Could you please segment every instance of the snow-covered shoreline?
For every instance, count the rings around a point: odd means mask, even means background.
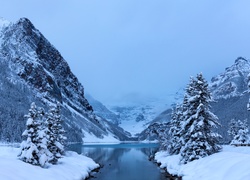
[[[87,157],[82,155],[78,155],[77,153],[71,151],[67,151],[65,156],[59,160],[58,165],[50,165],[46,168],[42,168],[39,166],[35,166],[24,162],[18,159],[17,155],[19,151],[19,149],[15,147],[7,146],[0,146],[0,179],[3,180],[42,180],[46,179],[47,180],[58,180],[56,179],[65,180],[79,180],[86,179],[91,171],[99,167],[93,160]]]
[[[156,162],[161,164],[160,167],[162,168],[166,168],[168,172],[173,175],[181,176],[183,180],[225,180],[225,179],[230,180],[243,180],[250,179],[250,147],[237,147],[225,145],[222,151],[201,159],[193,161],[184,165],[179,164],[180,155],[175,155],[169,156],[168,153],[163,151],[156,153],[155,158]]]

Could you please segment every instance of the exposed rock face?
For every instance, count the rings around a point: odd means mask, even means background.
[[[56,48],[52,45],[49,42],[34,26],[27,18],[21,18],[17,23],[9,23],[1,19],[0,22],[0,59],[2,66],[7,65],[9,73],[2,75],[14,85],[18,83],[32,92],[26,103],[32,101],[36,101],[45,107],[51,103],[58,101],[62,104],[62,109],[63,117],[65,120],[65,127],[68,132],[67,136],[69,141],[81,141],[85,137],[85,133],[91,134],[94,137],[102,139],[105,136],[112,136],[118,139],[121,134],[125,136],[122,131],[121,131],[117,137],[112,130],[116,127],[109,123],[104,119],[98,117],[93,113],[93,109],[84,96],[84,88],[77,78],[71,71],[67,63]],[[20,113],[24,115],[28,111]],[[114,131],[118,131],[120,130],[115,129]]]
[[[243,95],[246,92],[247,88],[247,77],[250,71],[250,62],[247,60],[241,57],[240,57],[236,59],[234,64],[230,67],[226,68],[224,72],[216,76],[211,79],[210,88],[213,94],[214,99],[226,99],[231,97],[235,97]]]
[[[12,63],[15,68],[17,74],[23,79],[31,86],[36,89],[38,89],[40,93],[43,93],[45,98],[49,99],[54,98],[59,101],[64,103],[69,104],[77,111],[82,112],[85,110],[93,110],[87,101],[84,96],[84,91],[83,87],[72,73],[67,63],[61,55],[33,25],[28,19],[22,17],[17,23],[13,24],[6,28],[2,38],[3,39],[2,46],[2,52]],[[72,101],[73,103],[69,102]]]

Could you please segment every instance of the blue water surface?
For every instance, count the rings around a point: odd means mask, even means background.
[[[94,177],[90,179],[101,180],[166,180],[165,173],[163,173],[157,165],[148,159],[153,156],[156,151],[158,150],[159,144],[153,143],[121,143],[119,144],[74,144],[69,146],[69,149],[85,155],[93,159],[102,166],[102,167],[98,173],[93,174]]]

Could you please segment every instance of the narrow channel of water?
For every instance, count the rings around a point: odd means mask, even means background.
[[[85,155],[93,159],[102,166],[103,166],[98,173],[93,174],[93,180],[167,180],[166,176],[157,165],[151,161],[149,161],[149,157],[153,155],[158,149],[158,144],[143,144],[136,143],[132,144],[115,144],[93,145],[83,145],[79,144],[71,145],[69,149]]]

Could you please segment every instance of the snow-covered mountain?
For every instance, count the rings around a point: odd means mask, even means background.
[[[69,141],[113,141],[123,140],[127,138],[123,130],[117,126],[94,114],[92,106],[88,102],[84,94],[84,88],[75,75],[71,71],[69,66],[60,53],[34,26],[27,18],[22,18],[15,23],[9,22],[1,18],[0,21],[0,71],[0,121],[0,140],[5,141],[20,141],[22,131],[24,130],[25,122],[23,115],[27,113],[31,102],[34,101],[40,106],[46,107],[50,104],[59,101],[62,106],[62,116],[65,121],[64,125],[67,132],[67,136]]]
[[[224,72],[216,76],[211,79],[210,88],[213,94],[214,99],[226,99],[231,97],[235,97],[243,95],[247,90],[247,77],[250,72],[250,61],[245,59],[241,57],[240,57],[236,59],[234,64],[230,67],[226,68]]]
[[[248,75],[250,72],[250,61],[244,58],[240,57],[235,60],[234,64],[230,67],[226,68],[224,72],[212,78],[210,85],[210,87],[213,97],[216,101],[212,103],[212,109],[213,113],[217,115],[222,126],[218,131],[223,135],[225,142],[230,141],[227,133],[228,128],[228,124],[231,119],[248,120],[248,124],[250,124],[250,113],[247,109],[247,105],[249,98],[248,88],[247,83]]]
[[[165,103],[164,103],[157,101],[149,101],[149,102],[141,104],[126,104],[115,106],[109,106],[109,107],[119,118],[119,126],[123,128],[125,130],[130,132],[133,137],[135,137],[136,136],[146,128],[147,128],[150,122],[165,109],[170,106]]]
[[[164,110],[171,105],[166,103],[165,99],[154,98],[135,93],[131,93],[121,97],[120,101],[106,106],[97,100],[92,97],[91,95],[87,94],[86,97],[94,110],[95,114],[108,120],[109,121],[118,125],[128,132],[130,133],[131,138],[132,136],[134,140],[137,136],[137,134],[144,130],[148,126],[150,122]]]
[[[214,101],[211,105],[211,111],[216,115],[217,115],[222,126],[218,128],[218,132],[223,136],[223,142],[229,142],[229,137],[227,132],[228,128],[228,124],[231,119],[238,119],[243,120],[247,119],[250,126],[250,113],[247,109],[247,105],[249,98],[248,88],[247,83],[248,75],[250,72],[250,60],[244,59],[246,58],[238,57],[232,66],[226,68],[225,71],[216,76],[214,76],[209,84],[210,90],[212,94]],[[162,113],[153,120],[151,124],[158,122],[162,123],[163,121],[168,122],[171,117],[171,110],[169,109]],[[143,131],[140,137],[146,137],[145,132],[147,131]]]

